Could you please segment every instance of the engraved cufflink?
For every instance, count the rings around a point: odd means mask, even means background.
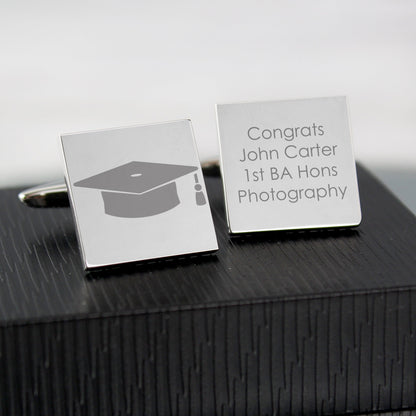
[[[61,139],[66,171],[65,175],[66,185],[57,183],[41,188],[33,188],[20,193],[19,198],[30,206],[64,206],[70,200],[74,216],[84,267],[88,269],[130,262],[214,251],[218,249],[217,241],[199,159],[197,153],[190,120],[188,120],[62,135]]]
[[[341,97],[217,105],[217,115],[221,154],[221,169],[223,178],[228,226],[230,233],[238,233],[262,231],[357,226],[361,220],[361,212],[355,165],[350,134],[346,97]]]

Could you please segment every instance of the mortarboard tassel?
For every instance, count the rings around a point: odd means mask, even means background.
[[[204,194],[202,191],[202,187],[199,183],[198,176],[197,174],[194,174],[194,178],[195,182],[194,188],[196,192],[195,196],[196,200],[196,204],[199,206],[205,205],[206,203],[206,199]]]

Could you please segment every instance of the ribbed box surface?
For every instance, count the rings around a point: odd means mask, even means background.
[[[217,415],[340,414],[416,407],[416,218],[362,168],[358,170],[364,223],[356,229],[255,234],[229,238],[226,228],[220,179],[207,176],[206,181],[221,249],[216,255],[178,259],[126,266],[88,274],[83,272],[70,211],[66,209],[32,210],[19,205],[15,190],[1,191],[0,245],[3,255],[0,266],[0,415]]]

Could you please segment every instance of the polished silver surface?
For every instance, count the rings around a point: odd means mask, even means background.
[[[350,226],[357,226],[362,221],[355,165],[350,134],[346,97],[312,99],[217,105],[217,112],[221,154],[221,169],[223,177],[228,225],[230,233]]]
[[[21,202],[31,207],[38,208],[60,207],[69,206],[69,202],[65,180],[55,181],[44,184],[21,191],[18,196]]]
[[[143,260],[213,251],[218,249],[216,237],[201,168],[198,158],[190,120],[65,135],[61,136],[66,170],[66,179],[84,263],[86,269]]]

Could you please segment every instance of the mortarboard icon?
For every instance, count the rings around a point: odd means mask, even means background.
[[[126,218],[139,218],[157,215],[172,209],[180,204],[177,189],[176,180],[199,169],[197,167],[172,164],[133,161],[74,183],[75,186],[102,190],[105,211],[107,215]],[[202,205],[206,203],[205,196],[201,192],[197,172],[194,176],[196,195],[196,205]]]

